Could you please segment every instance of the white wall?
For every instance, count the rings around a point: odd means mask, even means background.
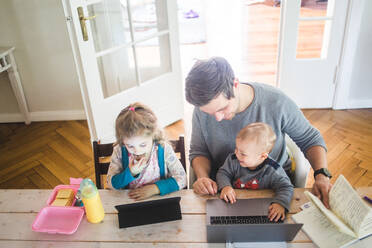
[[[17,113],[19,112],[17,102],[10,85],[9,79],[6,72],[4,72],[0,74],[0,113],[6,113],[4,112],[11,113]]]
[[[351,87],[350,92],[350,99],[372,99],[372,1],[365,1],[365,4],[362,17],[358,46],[356,51],[353,74],[352,75],[352,81],[356,83]]]
[[[338,76],[334,107],[336,109],[365,108],[372,108],[372,1],[368,0],[351,0],[351,9],[349,22],[346,31],[345,43],[343,55],[340,65],[340,72]]]
[[[0,46],[15,46],[15,56],[25,95],[31,115],[31,121],[44,120],[84,119],[85,117],[78,79],[73,59],[72,51],[65,21],[61,0],[1,0],[0,7]],[[17,103],[12,93],[6,73],[1,73],[0,78],[0,122],[4,122],[4,117],[6,120],[6,113],[19,113]]]

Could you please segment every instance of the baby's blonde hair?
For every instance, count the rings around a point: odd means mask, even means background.
[[[255,122],[257,123],[252,123],[248,125],[241,129],[237,135],[236,139],[240,139],[244,141],[255,141],[258,146],[259,144],[261,148],[262,146],[263,151],[268,153],[271,152],[276,140],[276,135],[273,130],[268,124],[260,122]]]
[[[128,106],[121,111],[117,117],[115,125],[117,143],[123,146],[123,138],[130,138],[134,136],[138,136],[143,135],[148,136],[152,136],[155,143],[159,143],[164,145],[164,138],[162,130],[158,127],[157,122],[157,118],[154,113],[150,108],[143,104],[137,102]]]

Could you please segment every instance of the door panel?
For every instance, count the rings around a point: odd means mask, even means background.
[[[337,67],[340,57],[343,38],[348,5],[348,0],[329,0],[327,6],[326,12],[315,12],[309,15],[305,8],[301,8],[301,0],[294,0],[292,1],[282,1],[282,15],[281,40],[279,60],[279,87],[297,103],[302,108],[327,108],[332,107],[335,88],[334,84]],[[318,4],[316,0],[311,0],[314,4]]]
[[[164,126],[183,118],[183,108],[182,85],[178,42],[177,15],[176,1],[152,0],[133,1],[129,0],[94,0],[90,1],[76,0],[65,0],[65,13],[72,18],[70,36],[75,53],[75,59],[78,69],[82,72],[80,76],[82,95],[86,97],[84,102],[91,131],[92,139],[99,139],[106,143],[115,140],[114,129],[114,122],[120,110],[131,103],[139,101],[151,107],[159,119],[159,125]],[[77,8],[83,9],[88,40],[84,38],[83,31]]]

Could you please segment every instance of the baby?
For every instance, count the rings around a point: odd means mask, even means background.
[[[218,171],[216,178],[219,190],[221,190],[220,198],[227,202],[236,203],[236,194],[233,188],[244,189],[261,189],[270,188],[275,191],[275,195],[269,208],[268,218],[272,221],[284,220],[285,216],[285,208],[288,212],[290,206],[290,202],[293,194],[293,186],[290,181],[283,168],[268,156],[275,143],[276,136],[271,127],[264,123],[252,123],[241,129],[236,138],[236,146],[235,153],[230,154],[227,158],[224,164]]]

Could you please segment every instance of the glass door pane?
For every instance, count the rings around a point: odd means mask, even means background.
[[[335,1],[333,0],[328,1],[316,0],[302,0],[301,3],[299,20],[298,25],[297,45],[296,54],[296,59],[325,59],[328,54],[328,50],[331,31]]]
[[[167,9],[166,5],[167,1],[163,0],[134,0],[130,1],[131,11],[131,19],[133,31],[133,36],[136,41],[145,39],[157,33],[168,29]]]
[[[125,47],[113,53],[108,54],[97,58],[97,61],[101,78],[102,89],[104,97],[105,98],[109,97],[123,91],[136,86],[138,81],[136,75],[134,59],[133,49],[130,45],[129,47]]]
[[[103,0],[95,4],[88,6],[88,15],[97,17],[89,21],[92,29],[93,38],[96,52],[99,52],[119,45],[126,44],[132,42],[130,31],[130,26],[129,22],[127,4],[126,0]]]
[[[99,71],[101,79],[102,91],[105,98],[112,96],[127,89],[138,86],[143,82],[154,78],[171,71],[171,65],[169,35],[167,13],[167,1],[161,0],[102,0],[88,6],[88,14],[85,16],[96,16],[90,22]]]
[[[138,65],[141,83],[154,78],[163,74],[171,71],[171,59],[170,55],[169,34],[159,36],[136,44],[135,47],[136,52],[138,61]]]
[[[300,16],[303,17],[323,16],[327,16],[328,15],[332,13],[327,13],[327,8],[329,4],[328,5],[328,0],[301,0]]]
[[[327,53],[324,43],[325,39],[324,34],[325,36],[325,29],[326,25],[331,25],[331,21],[317,20],[319,21],[299,21],[298,28],[297,46],[296,53],[296,59],[315,58],[325,58]]]

